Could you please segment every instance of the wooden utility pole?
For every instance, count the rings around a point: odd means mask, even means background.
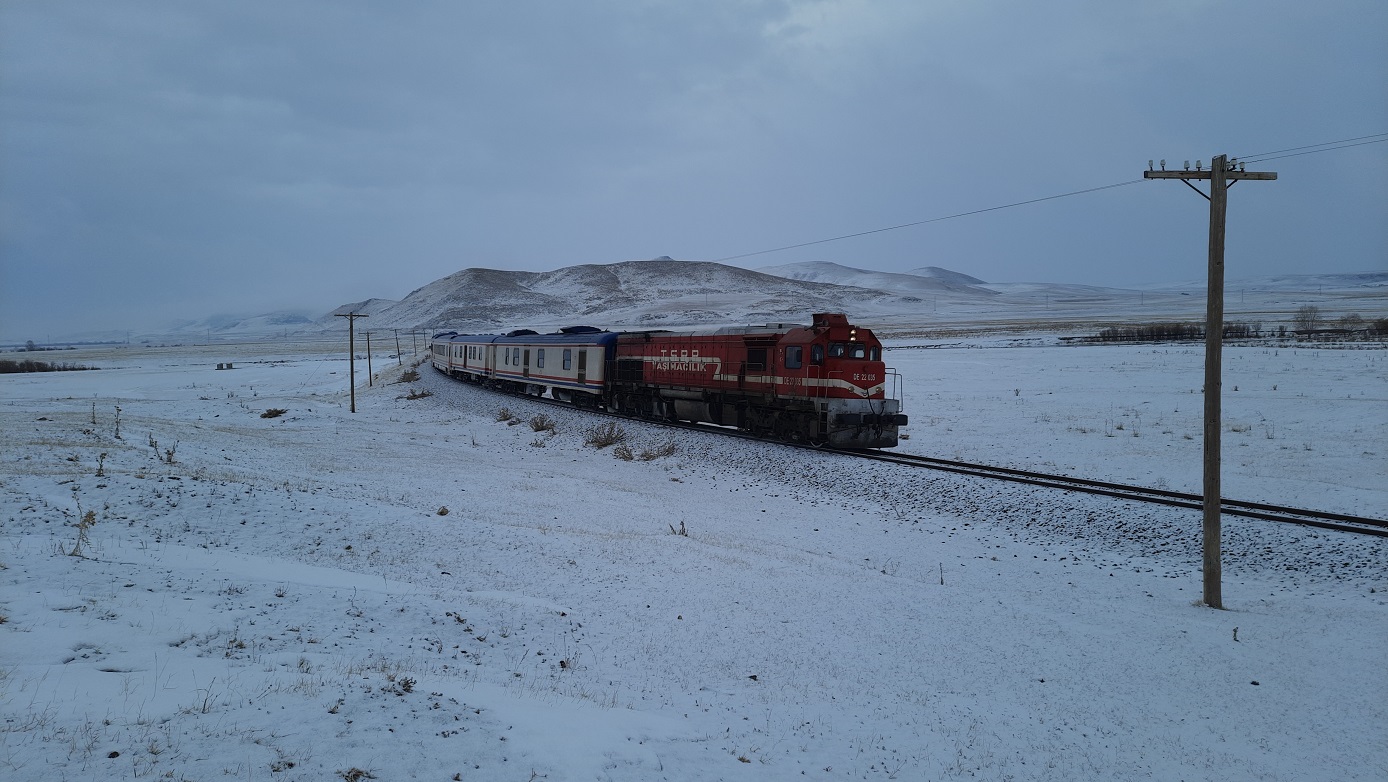
[[[401,355],[398,331],[398,329],[394,329],[394,333],[396,349],[397,361],[398,366],[403,366],[403,360]]]
[[[1209,171],[1204,171],[1199,160],[1194,171],[1190,171],[1188,160],[1183,171],[1166,171],[1164,159],[1159,170],[1154,170],[1150,161],[1144,179],[1179,179],[1210,202],[1210,218],[1208,256],[1205,382],[1204,388],[1203,464],[1203,603],[1209,607],[1222,609],[1221,513],[1221,424],[1222,346],[1224,308],[1224,253],[1228,187],[1240,179],[1276,180],[1276,172],[1247,172],[1223,155],[1212,158]],[[1210,180],[1209,196],[1192,184],[1191,180]]]
[[[348,318],[349,326],[349,383],[351,391],[351,405],[350,409],[352,413],[356,413],[355,398],[355,362],[354,339],[354,322],[356,318],[363,317],[369,317],[367,314],[352,313],[340,314],[336,316]]]
[[[372,366],[371,335],[371,331],[365,332],[367,349],[368,371],[368,386],[374,386],[374,378]]]

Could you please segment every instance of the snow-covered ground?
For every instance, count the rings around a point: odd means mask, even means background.
[[[1383,779],[1388,776],[1388,545],[1380,540],[1227,518],[1224,612],[1200,607],[1198,513],[1013,486],[628,422],[636,452],[678,437],[674,455],[630,463],[583,444],[592,418],[455,384],[424,367],[418,383],[392,384],[402,368],[377,356],[380,383],[358,388],[356,415],[348,412],[346,353],[319,344],[64,352],[103,371],[0,377],[0,779],[762,780],[773,779]],[[892,342],[912,423],[903,450],[1193,490],[1199,483],[1200,351],[1169,347],[1056,347],[1044,341],[902,339]],[[1388,416],[1385,350],[1226,347],[1226,495],[1384,516]],[[540,412],[556,420],[556,434],[536,433],[526,422]],[[496,420],[504,406],[522,423]]]

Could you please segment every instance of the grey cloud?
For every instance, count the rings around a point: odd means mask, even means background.
[[[222,309],[320,308],[373,296],[393,297],[468,265],[539,269],[662,255],[710,259],[1136,178],[1148,158],[1209,158],[1388,130],[1388,106],[1367,96],[1383,94],[1388,66],[1388,8],[1379,3],[1063,3],[773,2],[82,3],[59,0],[0,7],[0,336],[22,337],[25,328],[101,327]],[[1198,277],[1203,257],[1203,204],[1188,191],[1157,183],[753,259],[749,265],[823,259],[890,271],[934,264],[994,280],[1038,279],[1120,285]],[[1283,161],[1283,180],[1239,187],[1231,215],[1231,271],[1359,270],[1384,266],[1388,245],[1381,217],[1388,202],[1388,145]]]

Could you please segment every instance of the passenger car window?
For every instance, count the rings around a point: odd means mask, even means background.
[[[572,370],[572,349],[563,349],[563,370]]]
[[[537,368],[544,368],[545,349],[541,348],[537,350]]]

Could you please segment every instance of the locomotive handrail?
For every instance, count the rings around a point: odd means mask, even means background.
[[[884,371],[887,376],[891,378],[892,393],[887,397],[898,401],[898,408],[899,412],[904,412],[905,408],[902,378],[898,371],[894,368],[889,367],[885,367]]]

